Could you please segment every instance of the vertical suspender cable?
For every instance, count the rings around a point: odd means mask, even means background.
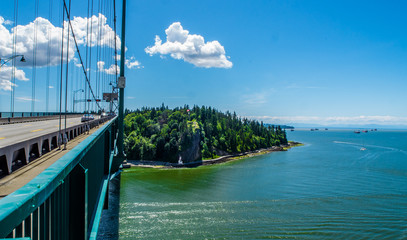
[[[56,93],[55,100],[56,105],[55,110],[55,112],[58,112],[58,106],[60,105],[59,100],[60,85],[60,81],[57,80],[60,78],[60,74],[62,74],[62,63],[61,64],[58,64],[56,74],[56,84],[55,95]],[[58,22],[62,22],[62,24],[64,20],[61,19],[61,12],[59,12],[59,17]],[[62,11],[64,11],[63,5],[63,0],[60,0],[60,8],[62,5]],[[61,48],[63,44],[63,41],[61,45],[58,44],[58,51],[61,51]],[[62,51],[61,53],[61,57],[62,59]],[[61,62],[62,62],[62,60],[61,58]]]
[[[76,87],[72,89],[82,89],[81,93],[82,91],[83,93],[83,88],[81,88],[80,82],[81,84],[80,78],[80,74],[78,73],[80,73],[78,68],[74,68],[75,70],[75,83]],[[77,112],[82,112],[80,111],[81,107],[80,104],[78,108],[76,111]],[[80,99],[79,97],[78,101]],[[74,100],[76,100],[75,98]],[[75,105],[75,102],[74,103]]]
[[[116,0],[113,0],[114,22],[114,56],[115,76],[114,83],[112,83],[112,94],[113,94],[115,90],[114,86],[117,86],[118,65],[117,58],[117,42],[116,38],[117,34],[116,25],[116,17],[117,19],[116,12]],[[111,99],[110,106],[110,112],[113,112],[113,102]]]
[[[65,11],[63,11],[62,24],[62,38],[61,57],[61,64],[60,79],[60,93],[59,97],[60,101],[59,108],[59,137],[64,137],[62,136],[61,135],[61,130],[62,112],[62,91],[63,73],[63,59],[64,41],[64,25]],[[61,147],[62,139],[60,138],[58,142],[59,149],[61,149]]]
[[[73,91],[78,90],[79,88],[77,85],[77,80],[76,76],[77,72],[77,69],[74,64],[75,64],[74,60],[71,64],[71,71],[70,92],[71,90],[72,94],[70,94],[70,103],[71,101],[74,105],[73,99],[74,101],[73,95]],[[71,109],[73,110],[70,112],[74,113],[74,107],[72,104]]]
[[[46,112],[49,112],[49,97],[50,79],[50,64],[51,66],[50,58],[51,52],[50,48],[52,39],[51,36],[51,29],[49,25],[47,31],[48,35],[47,52],[47,64],[46,83]],[[53,0],[50,0],[49,9],[49,19],[51,23],[52,21],[52,4]]]
[[[110,39],[110,43],[109,43],[111,50],[110,48],[108,52],[106,58],[110,60],[110,62],[109,66],[112,66],[114,62],[114,58],[110,57],[114,54],[114,48],[113,50],[114,44],[115,35]],[[106,77],[105,89],[104,92],[108,92],[110,91],[109,86],[110,88],[109,84],[113,78],[113,74],[107,74]],[[114,1],[108,1],[110,4],[110,18],[109,16],[111,26],[113,26],[113,20],[114,16],[113,7],[112,8],[113,4]],[[110,109],[110,102],[109,104],[109,111]],[[108,106],[107,102],[106,105],[107,106]]]
[[[86,42],[86,57],[85,61],[86,67],[86,72],[88,72],[89,67],[88,63],[89,49],[90,48],[89,45],[89,29],[90,13],[89,15],[90,7],[90,0],[88,0],[87,18],[87,25]],[[86,79],[85,82],[85,86],[84,84],[85,94],[84,111],[86,114],[87,110],[87,99],[88,89],[86,85]]]
[[[10,112],[14,113],[14,108],[15,88],[15,71],[16,65],[16,61],[15,57],[12,61],[12,71],[11,84],[12,92],[11,90],[10,108]],[[14,3],[14,33],[13,38],[14,36],[13,43],[13,55],[16,55],[16,50],[18,25],[17,23],[18,21],[18,0],[15,0]]]
[[[35,97],[36,77],[36,56],[37,42],[37,38],[38,32],[37,34],[38,23],[37,21],[38,15],[39,1],[37,0],[35,2],[34,12],[35,11],[34,29],[33,36],[34,34],[33,49],[33,53],[32,76],[32,91],[31,108],[31,112],[34,113],[35,111]]]
[[[92,45],[93,27],[93,7],[94,3],[93,0],[91,0],[91,5],[90,20],[91,18],[90,27],[90,39],[89,56],[89,83],[91,83],[91,77],[92,59]],[[90,109],[91,105],[89,101],[88,104],[88,109],[89,113],[91,111]],[[91,86],[89,85],[88,99],[90,99],[90,90]]]
[[[109,67],[111,63],[111,59],[108,59],[107,50],[109,49],[106,47],[110,44],[104,37],[104,43],[103,41],[104,46],[103,50],[104,58],[108,63],[107,67],[108,65]],[[102,72],[102,77],[103,77],[101,94],[103,98],[103,93],[106,92],[107,80],[108,75],[107,74],[105,71],[103,74]],[[110,19],[111,19],[109,13],[110,15],[109,8],[110,10],[108,3],[112,1],[106,1],[105,4],[105,11],[107,14],[107,18]],[[105,34],[105,31],[102,32]],[[106,111],[105,108],[104,111]],[[106,108],[106,103],[105,106]]]
[[[96,86],[96,95],[98,99],[98,95],[100,76],[100,71],[98,71],[98,68],[97,63],[100,59],[100,49],[101,31],[100,25],[101,11],[101,2],[102,1],[98,0],[98,15],[97,28],[96,33],[97,31],[96,48],[96,72],[95,80]]]
[[[67,28],[67,40],[66,59],[66,69],[65,94],[65,109],[64,124],[65,128],[64,129],[64,133],[66,133],[67,123],[67,106],[68,86],[68,82],[69,64],[69,54],[70,30],[69,25]],[[70,15],[71,5],[71,0],[69,0],[69,7],[68,16]],[[66,149],[67,138],[64,142],[64,149]],[[69,21],[69,18],[68,19]]]

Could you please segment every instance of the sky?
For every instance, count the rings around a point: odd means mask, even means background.
[[[287,124],[353,125],[374,124],[407,127],[407,35],[407,16],[405,12],[407,1],[249,1],[229,0],[199,1],[165,0],[127,1],[126,38],[126,70],[125,108],[157,107],[163,103],[169,107],[201,105],[210,106],[222,111],[234,111],[240,116],[261,120],[268,123]],[[105,34],[107,40],[104,46],[106,60],[93,67],[93,77],[99,72],[108,75],[114,61],[111,46],[115,38],[109,29],[112,25],[112,16],[103,12],[106,19]],[[21,80],[16,80],[15,95],[29,100],[32,95],[32,68],[19,66],[16,72]],[[32,1],[19,0],[18,24],[27,26],[35,20]],[[82,50],[86,44],[86,36],[80,34],[87,16],[83,1],[72,1],[73,16],[84,18],[75,20],[78,34],[82,36]],[[11,32],[13,18],[14,14],[14,1],[6,0],[0,11],[4,33]],[[4,66],[0,71],[0,91],[1,111],[10,111],[10,92],[7,88]],[[41,110],[46,102],[43,89],[36,93],[36,109]],[[0,28],[0,58],[7,54],[5,37]],[[16,100],[16,111],[30,111],[29,104],[23,100]],[[46,67],[39,68],[36,82],[43,82]],[[52,22],[55,27],[62,27],[56,10]],[[50,18],[47,8],[40,8],[40,14],[45,20]],[[74,81],[68,89],[71,93],[83,84]],[[50,105],[55,106],[56,93],[50,92]],[[57,70],[60,59],[56,54],[52,70]],[[80,68],[72,68],[72,76],[81,75]],[[78,57],[71,57],[73,65]],[[117,3],[119,13],[122,7]]]

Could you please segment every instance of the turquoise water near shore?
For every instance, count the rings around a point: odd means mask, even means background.
[[[382,131],[357,134],[350,130],[331,130],[327,131],[296,131],[287,133],[290,140],[302,142],[304,146],[293,148],[286,152],[277,152],[222,164],[189,169],[129,169],[122,173],[120,186],[119,227],[119,239],[257,239],[272,238],[295,239],[407,239],[407,131]],[[361,146],[367,150],[361,151]]]

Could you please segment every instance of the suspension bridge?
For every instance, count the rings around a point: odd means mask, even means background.
[[[7,14],[0,10],[0,180],[0,239],[96,239],[103,209],[107,209],[109,205],[108,194],[109,181],[120,173],[119,167],[125,158],[123,150],[123,127],[125,75],[125,35],[126,1],[104,0],[76,0],[40,1],[8,0],[1,3]],[[117,15],[121,16],[121,21],[117,23]],[[121,31],[117,32],[117,25],[121,25]]]

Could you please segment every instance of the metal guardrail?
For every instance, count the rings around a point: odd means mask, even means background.
[[[13,115],[10,113],[8,114],[0,113],[0,125],[18,123],[26,122],[39,121],[43,121],[47,120],[58,119],[59,117],[59,112],[58,114],[50,113],[26,113],[22,112],[24,113],[19,113],[10,117]],[[69,113],[71,114],[67,114],[67,118],[80,117],[82,116],[82,114],[74,113]]]
[[[115,162],[114,157],[116,150],[116,142],[118,127],[118,117],[113,119],[84,140],[27,184],[21,188],[0,200],[0,238],[14,238],[29,237],[33,239],[95,239],[97,232],[102,209],[107,207],[107,201],[105,201],[110,174],[114,169]]]
[[[102,119],[97,119],[78,125],[67,128],[66,130],[63,128],[61,132],[57,131],[29,139],[0,148],[0,178],[2,174],[3,175],[10,174],[10,173],[23,165],[29,164],[32,160],[37,158],[57,147],[62,143],[64,138],[68,141],[98,125],[103,122],[108,120],[111,118],[100,118]]]
[[[58,116],[61,114],[58,112],[0,112],[0,119],[3,118],[8,118],[27,117],[34,117],[51,116]],[[76,112],[68,112],[67,115],[80,115],[84,113]],[[63,114],[65,114],[64,112]]]

